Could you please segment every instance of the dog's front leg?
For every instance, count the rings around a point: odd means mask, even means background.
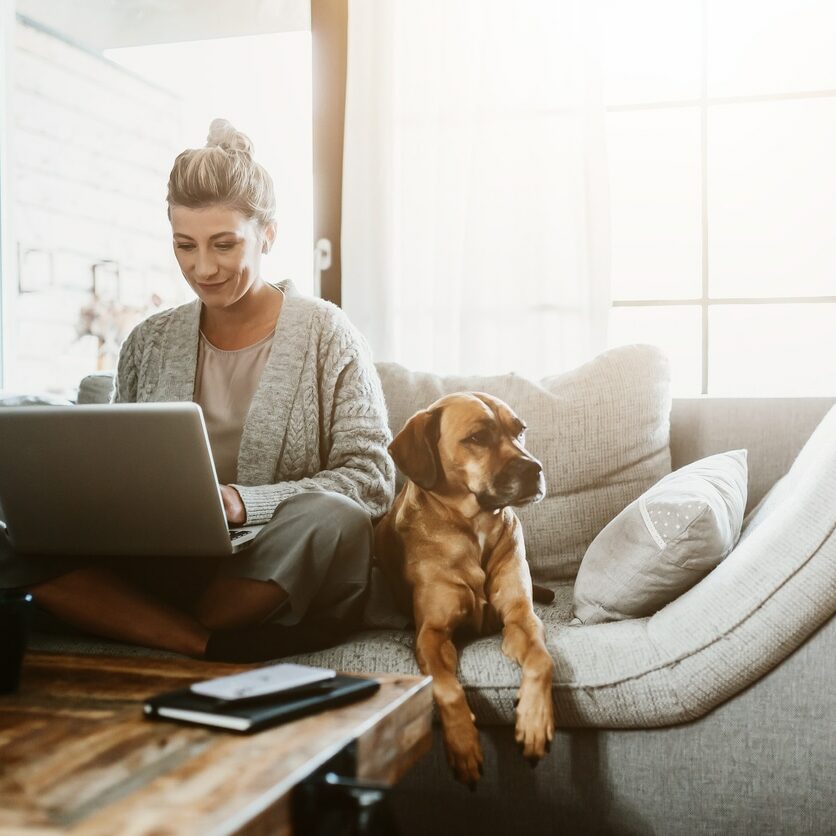
[[[516,605],[500,613],[504,621],[502,651],[522,667],[522,676],[516,711],[515,740],[523,747],[523,756],[535,762],[544,756],[554,735],[554,716],[552,696],[552,687],[554,663],[546,648],[542,623],[530,607]]]
[[[531,581],[518,522],[498,546],[488,564],[488,597],[503,623],[502,652],[521,666],[522,674],[516,710],[515,739],[523,748],[523,756],[535,763],[544,756],[553,738],[555,728],[552,689],[554,663],[545,645],[545,632],[542,622],[533,610]]]
[[[452,640],[453,628],[449,625],[440,625],[424,622],[418,628],[416,643],[416,656],[422,672],[433,677],[433,695],[439,711],[445,748],[449,764],[458,780],[474,788],[482,772],[483,757],[474,716],[469,709],[463,688],[456,678],[457,652]]]

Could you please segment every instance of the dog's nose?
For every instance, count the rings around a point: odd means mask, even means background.
[[[539,461],[532,459],[520,459],[518,465],[520,476],[525,479],[538,479],[541,474],[543,469],[541,464]]]
[[[506,478],[518,483],[520,485],[527,485],[536,484],[540,478],[543,471],[541,463],[535,459],[529,458],[517,458],[508,464],[505,469]]]
[[[540,462],[530,457],[516,457],[506,463],[498,477],[494,483],[495,499],[501,500],[492,507],[498,507],[502,505],[524,503],[542,496],[545,490],[545,483],[542,466]]]

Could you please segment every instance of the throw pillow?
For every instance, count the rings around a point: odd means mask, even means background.
[[[541,502],[516,510],[523,526],[527,555],[535,581],[546,582],[575,577],[581,558],[596,534],[623,508],[670,471],[669,434],[670,394],[668,360],[659,348],[649,345],[632,345],[611,349],[574,370],[536,382],[512,373],[493,376],[443,376],[411,371],[395,363],[377,363],[388,410],[390,429],[396,435],[411,416],[445,394],[463,390],[485,391],[507,402],[527,424],[526,447],[544,463],[547,494]]]
[[[26,407],[37,406],[67,406],[72,405],[72,401],[54,395],[42,393],[15,393],[8,391],[0,391],[0,408]]]
[[[589,624],[651,615],[694,585],[730,553],[739,539],[747,498],[747,450],[737,450],[707,457],[671,473],[629,505],[602,530],[589,547],[582,561],[574,587],[574,615],[582,623]]]

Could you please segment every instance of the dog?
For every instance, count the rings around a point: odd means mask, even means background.
[[[505,402],[479,391],[449,394],[412,416],[388,447],[393,460],[407,479],[389,511],[375,526],[375,555],[401,610],[413,617],[416,629],[416,658],[423,673],[433,677],[433,696],[439,711],[447,759],[457,779],[474,789],[482,771],[483,757],[474,718],[456,674],[458,654],[452,637],[463,630],[479,636],[503,630],[502,651],[522,667],[522,677],[516,705],[515,739],[534,766],[549,748],[555,729],[552,697],[553,661],[546,648],[544,626],[533,610],[532,592],[542,593],[543,600],[554,598],[550,590],[533,587],[526,558],[521,524],[511,508],[540,500],[546,494],[542,464],[524,448],[525,425]]]

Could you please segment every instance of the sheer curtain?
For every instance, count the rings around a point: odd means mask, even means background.
[[[564,371],[605,349],[609,301],[609,237],[604,115],[595,49],[595,4],[589,0],[350,0],[342,226],[342,306],[369,340],[377,360],[395,360],[413,369],[452,373],[499,373],[513,370],[534,377]]]

